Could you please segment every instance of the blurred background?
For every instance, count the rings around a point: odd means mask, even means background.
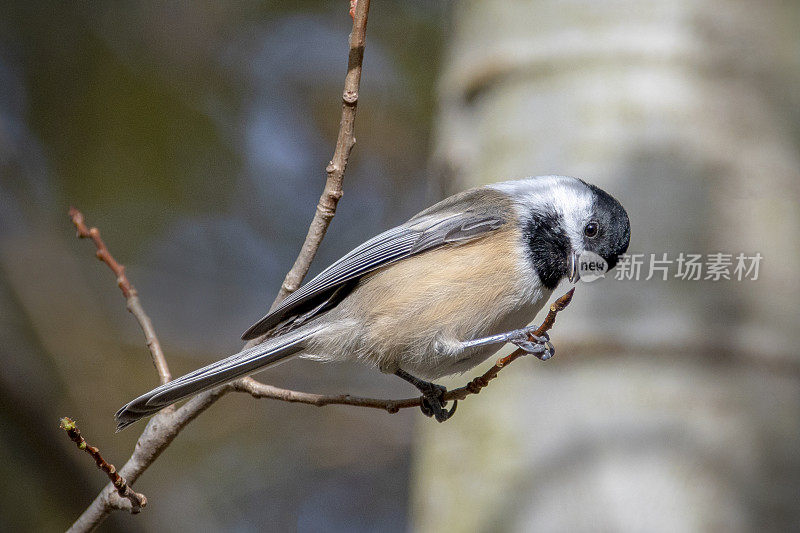
[[[641,278],[579,284],[573,304],[551,332],[559,353],[549,362],[521,359],[480,395],[463,401],[455,418],[441,426],[412,409],[394,415],[365,409],[303,406],[230,394],[189,425],[134,487],[148,496],[149,507],[137,517],[115,513],[101,531],[787,531],[800,525],[800,277],[800,3],[771,0],[466,1],[407,0],[372,4],[353,152],[338,213],[312,269],[312,275],[362,241],[453,192],[479,184],[532,175],[563,174],[581,176],[615,194],[631,215],[631,250],[645,258]],[[337,130],[351,21],[346,0],[289,2],[91,4],[55,2],[5,2],[0,13],[0,530],[66,529],[105,484],[105,479],[58,428],[59,416],[71,416],[111,463],[124,464],[142,427],[114,434],[113,411],[158,382],[147,349],[106,267],[94,259],[92,244],[75,239],[66,208],[79,207],[127,271],[158,331],[174,376],[240,349],[239,334],[264,313],[296,255],[323,185]],[[291,361],[258,377],[268,383],[308,391],[404,398],[413,392],[406,383],[360,366]],[[757,280],[688,281],[675,277],[677,266],[646,281],[650,253],[675,259],[679,253],[763,255]],[[449,387],[465,383],[463,376],[443,381]]]

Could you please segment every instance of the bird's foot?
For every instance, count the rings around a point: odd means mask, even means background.
[[[453,407],[449,410],[446,409],[447,401],[443,399],[447,389],[443,386],[417,378],[401,369],[397,369],[394,373],[399,377],[415,386],[423,395],[422,401],[420,406],[423,413],[429,417],[433,417],[439,422],[443,422],[447,420],[455,413],[457,405],[457,400],[453,400]]]
[[[454,400],[451,409],[446,409],[447,402],[443,399],[447,389],[443,386],[431,383],[431,387],[427,390],[423,390],[423,398],[420,407],[423,413],[429,417],[433,417],[440,423],[446,421],[455,413],[457,406],[457,400]]]
[[[534,355],[541,360],[545,361],[551,358],[555,353],[555,349],[553,345],[550,341],[549,335],[545,332],[540,336],[533,335],[537,328],[533,327],[528,329],[519,330],[509,341],[526,352]]]

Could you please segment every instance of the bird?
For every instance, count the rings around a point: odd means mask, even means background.
[[[453,415],[457,402],[448,410],[444,387],[433,382],[441,377],[464,372],[486,360],[506,343],[512,343],[546,361],[555,353],[548,336],[535,337],[536,326],[530,324],[559,284],[565,279],[576,283],[580,278],[579,259],[586,251],[601,257],[609,270],[627,250],[630,239],[629,217],[619,201],[603,190],[578,178],[563,176],[538,176],[496,183],[466,190],[443,200],[413,216],[407,222],[383,232],[347,253],[282,301],[241,336],[245,340],[257,340],[258,344],[161,385],[126,404],[116,412],[117,431],[182,399],[273,366],[294,356],[323,361],[360,361],[407,381],[422,393],[421,410],[441,423]]]

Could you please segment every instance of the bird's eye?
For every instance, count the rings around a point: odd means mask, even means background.
[[[594,221],[590,221],[592,222],[587,223],[584,229],[584,233],[586,237],[591,238],[595,237],[598,233],[599,227],[598,223]]]

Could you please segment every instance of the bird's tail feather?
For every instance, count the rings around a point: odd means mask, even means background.
[[[118,410],[115,416],[118,431],[178,401],[203,391],[253,373],[278,363],[302,350],[305,345],[305,340],[318,328],[303,328],[296,331],[268,340],[263,343],[201,368],[158,387],[147,393],[133,400]]]

